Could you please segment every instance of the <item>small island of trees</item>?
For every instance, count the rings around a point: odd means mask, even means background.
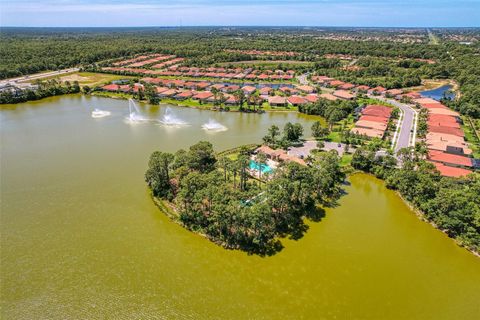
[[[309,165],[305,166],[292,162],[283,163],[264,179],[259,179],[249,174],[250,156],[252,148],[240,147],[235,159],[225,156],[216,155],[210,142],[202,141],[185,150],[179,150],[174,154],[156,151],[151,155],[145,177],[155,202],[173,219],[192,231],[203,235],[210,240],[227,248],[243,250],[253,254],[266,255],[273,254],[283,248],[278,238],[287,237],[298,239],[308,228],[303,218],[319,221],[324,215],[323,207],[334,205],[342,192],[341,185],[345,177],[339,165],[339,156],[334,152],[319,152],[309,161]]]

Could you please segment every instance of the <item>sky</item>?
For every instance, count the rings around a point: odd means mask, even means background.
[[[142,26],[266,26],[348,26],[371,27],[480,27],[480,0],[300,0],[138,0],[134,1],[110,0],[0,0],[0,26],[49,27],[119,27]]]

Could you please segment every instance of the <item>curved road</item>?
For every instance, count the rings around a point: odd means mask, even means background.
[[[371,98],[383,101],[393,105],[397,107],[402,110],[403,114],[403,118],[400,127],[400,129],[396,137],[396,142],[394,152],[397,153],[400,149],[415,145],[416,131],[416,126],[415,121],[416,117],[416,112],[411,106],[407,104],[401,103],[395,100],[377,96],[368,96]]]

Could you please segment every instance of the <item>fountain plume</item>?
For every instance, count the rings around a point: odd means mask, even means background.
[[[228,128],[220,123],[213,119],[209,119],[209,121],[202,125],[202,128],[205,130],[215,132],[219,132],[228,130]]]

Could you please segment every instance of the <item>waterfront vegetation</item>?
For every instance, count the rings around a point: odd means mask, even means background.
[[[299,107],[299,112],[307,114],[315,115],[319,115],[325,118],[329,125],[331,129],[334,124],[346,118],[358,107],[358,103],[355,101],[350,101],[340,100],[332,101],[325,99],[320,98],[317,102]]]
[[[153,104],[165,103],[204,109],[251,112],[268,111],[294,111],[323,117],[328,125],[316,121],[312,127],[312,135],[319,141],[342,142],[349,146],[359,147],[353,156],[348,153],[341,159],[331,153],[315,152],[307,167],[289,164],[280,167],[270,180],[250,176],[247,169],[249,150],[242,150],[233,157],[215,155],[206,141],[194,146],[188,151],[180,151],[173,155],[159,152],[152,155],[146,178],[155,198],[166,201],[178,215],[178,220],[188,228],[205,235],[212,240],[225,246],[263,254],[274,252],[279,245],[278,238],[284,236],[297,236],[303,227],[302,218],[320,210],[317,205],[330,205],[338,198],[338,184],[343,176],[335,171],[341,166],[366,171],[386,180],[388,187],[396,190],[429,220],[474,252],[479,250],[478,203],[468,190],[478,191],[478,175],[458,180],[440,177],[432,165],[423,161],[425,149],[417,146],[412,160],[403,152],[402,169],[398,169],[394,156],[374,157],[380,148],[390,149],[389,140],[369,139],[351,133],[357,108],[365,104],[388,104],[359,94],[354,101],[320,99],[316,102],[301,106],[272,107],[254,94],[249,98],[240,90],[232,93],[239,103],[226,106],[223,94],[216,90],[214,103],[205,103],[189,99],[181,101],[168,98],[159,98],[153,86],[145,83],[145,89],[130,94],[118,92],[103,92],[95,89],[103,83],[126,78],[132,88],[138,77],[84,72],[30,82],[37,87],[18,91],[3,91],[0,95],[0,103],[17,103],[52,96],[78,92],[123,99],[133,98]],[[478,119],[480,115],[480,65],[478,44],[466,47],[450,42],[442,42],[438,45],[385,43],[370,41],[328,41],[311,38],[307,41],[294,38],[289,42],[278,41],[286,35],[274,32],[269,38],[259,34],[240,43],[231,40],[231,35],[213,28],[185,29],[175,30],[155,30],[121,33],[112,38],[108,32],[64,32],[61,46],[56,32],[6,30],[0,37],[0,41],[9,45],[1,46],[0,78],[76,66],[95,71],[113,61],[142,53],[174,54],[187,59],[182,63],[187,66],[254,66],[258,69],[293,69],[300,73],[327,75],[345,81],[372,86],[381,85],[387,88],[414,87],[426,79],[441,81],[455,80],[458,85],[457,99],[441,101],[462,114],[466,140],[471,144],[474,157],[479,157]],[[273,124],[264,138],[264,143],[274,148],[283,148],[302,143],[303,127],[288,122],[283,131]],[[332,170],[335,191],[324,198],[317,171],[326,160],[336,165],[326,166]],[[277,61],[224,49],[249,49],[291,51],[298,52],[295,56],[276,57]],[[280,182],[292,179],[297,198],[285,204],[275,197],[285,187]],[[418,137],[425,137],[427,130],[427,114],[423,110],[419,112]],[[393,131],[398,111],[395,107],[385,138]],[[194,161],[212,161],[206,168],[195,166]],[[227,224],[224,210],[234,216]],[[455,207],[470,201],[472,206]],[[257,228],[258,224],[272,227],[268,229]],[[277,217],[283,209],[286,217]],[[56,49],[44,54],[51,46]],[[449,198],[448,205],[440,201]],[[235,228],[225,227],[234,222]],[[195,159],[208,155],[209,159]],[[40,32],[42,42],[37,41]],[[267,211],[266,217],[258,217]]]
[[[339,165],[339,158],[335,152],[317,153],[308,167],[293,163],[287,163],[278,167],[268,180],[258,180],[249,175],[249,155],[252,150],[246,147],[240,148],[236,157],[221,156],[215,155],[212,144],[202,141],[190,147],[188,151],[180,150],[173,154],[157,151],[151,155],[145,177],[156,201],[164,201],[171,209],[171,217],[192,231],[202,234],[212,241],[228,248],[239,249],[252,253],[263,255],[273,254],[282,248],[279,238],[284,237],[299,239],[308,228],[303,219],[318,221],[325,215],[322,206],[334,206],[341,194],[341,184],[345,177]],[[267,159],[257,160],[263,162]]]
[[[71,29],[28,29],[4,28],[0,37],[0,54],[3,58],[0,64],[0,79],[48,70],[55,70],[78,65],[88,70],[96,70],[97,66],[105,65],[110,61],[142,53],[155,53],[174,54],[187,59],[183,65],[204,67],[232,63],[251,63],[258,60],[256,67],[267,68],[295,69],[299,72],[333,76],[341,80],[372,86],[380,85],[390,88],[419,86],[423,79],[445,80],[452,79],[458,83],[459,98],[449,103],[451,107],[472,118],[480,118],[480,59],[478,42],[468,46],[444,39],[437,45],[429,45],[427,35],[422,43],[405,43],[389,41],[359,41],[322,39],[322,31],[306,30],[294,28],[237,28],[229,31],[213,28],[181,28],[167,29],[155,28],[133,29],[117,29],[112,37],[113,29]],[[293,56],[267,57],[229,51],[224,49],[286,51],[296,52]],[[356,34],[360,39],[379,36],[377,31]],[[397,31],[388,35],[401,36],[403,32]]]
[[[54,79],[51,80],[38,80],[34,81],[34,86],[37,88],[31,88],[23,90],[15,91],[6,91],[0,92],[0,104],[10,104],[42,99],[48,97],[67,94],[74,93],[79,93],[81,89],[77,80],[72,83],[68,81],[64,82],[60,82]]]
[[[460,244],[478,254],[480,250],[480,176],[475,173],[463,178],[456,178],[442,177],[432,164],[424,160],[425,149],[420,146],[414,148],[401,149],[402,168],[397,168],[395,159],[391,156],[376,157],[374,151],[359,147],[355,152],[351,162],[353,168],[374,174],[378,178],[384,179],[388,188],[395,190],[409,203],[417,210],[422,217],[431,222],[439,229],[446,233]]]

